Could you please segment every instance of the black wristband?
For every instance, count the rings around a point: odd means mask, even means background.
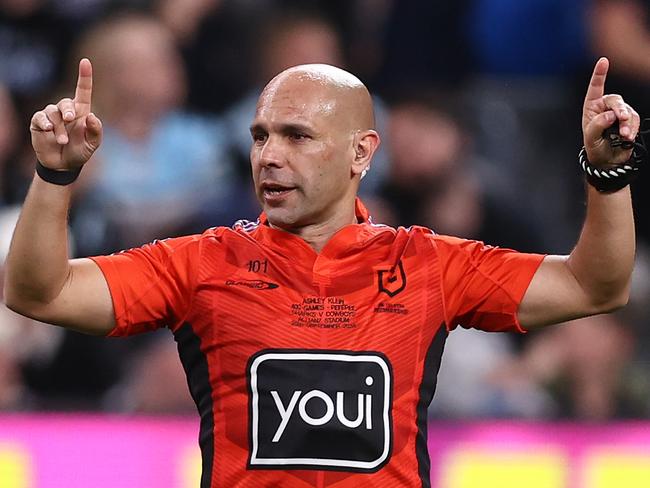
[[[586,154],[586,150],[583,145],[579,153],[578,159],[581,167],[585,174],[587,182],[597,190],[602,193],[613,193],[623,188],[631,183],[636,177],[640,169],[639,162],[633,157],[625,163],[605,168],[599,168],[591,164],[588,159]]]
[[[36,163],[36,172],[41,179],[50,183],[62,186],[68,185],[74,182],[80,174],[82,167],[80,167],[74,170],[56,170],[45,167],[37,158]]]
[[[638,175],[643,167],[647,164],[648,153],[646,138],[650,131],[647,124],[650,119],[643,119],[639,132],[633,141],[627,141],[622,139],[619,133],[619,126],[618,121],[603,132],[603,136],[612,148],[633,149],[629,160],[621,164],[604,167],[596,167],[588,160],[584,145],[580,150],[578,160],[588,183],[602,193],[613,193],[629,185]]]

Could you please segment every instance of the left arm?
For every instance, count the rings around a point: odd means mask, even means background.
[[[518,310],[518,319],[526,330],[544,325],[611,311],[627,304],[635,251],[635,236],[632,205],[629,186],[612,193],[601,193],[587,184],[587,213],[581,234],[573,251],[567,256],[549,256],[545,258],[534,276]],[[640,122],[638,114],[617,95],[604,95],[604,86],[609,62],[602,57],[595,67],[584,103],[582,123],[584,142],[589,161],[598,167],[614,164],[621,164],[629,159],[632,151],[619,148],[612,148],[602,135],[603,131],[618,120],[622,139],[632,141],[636,136]]]

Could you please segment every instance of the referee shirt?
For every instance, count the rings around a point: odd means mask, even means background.
[[[111,336],[125,336],[166,326],[173,332],[191,392],[201,416],[199,442],[202,454],[201,488],[268,487],[430,487],[427,443],[427,408],[433,396],[445,338],[458,325],[490,331],[522,331],[515,313],[543,256],[489,246],[480,242],[438,235],[423,227],[396,228],[372,224],[360,200],[356,200],[357,223],[340,229],[318,254],[299,236],[270,227],[264,213],[256,223],[240,221],[231,228],[212,228],[199,235],[168,239],[108,256],[92,257],[108,280],[117,324]]]

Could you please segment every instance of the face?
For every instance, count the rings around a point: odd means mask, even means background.
[[[182,103],[185,93],[185,81],[182,69],[182,62],[172,43],[171,37],[163,27],[155,23],[132,19],[113,28],[108,48],[104,47],[98,65],[98,75],[101,68],[107,76],[103,76],[95,91],[95,95],[100,102],[105,113],[119,112],[125,109],[157,115],[171,110]]]
[[[313,81],[290,80],[273,83],[267,87],[259,99],[255,118],[251,127],[252,138],[251,159],[253,178],[257,196],[271,224],[284,229],[290,229],[323,223],[348,207],[356,194],[351,167],[354,157],[353,142],[354,134],[341,115],[340,101],[325,87]]]

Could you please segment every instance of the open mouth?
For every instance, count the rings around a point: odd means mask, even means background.
[[[284,185],[276,183],[263,183],[261,186],[264,198],[270,200],[274,200],[279,199],[285,196],[295,189],[294,187]]]

